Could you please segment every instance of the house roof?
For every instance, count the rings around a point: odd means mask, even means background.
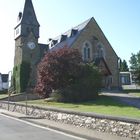
[[[8,76],[9,78],[8,74],[1,74],[2,78],[2,82],[8,82]]]
[[[53,50],[57,48],[64,47],[64,46],[71,47],[71,46],[76,39],[84,29],[90,21],[94,19],[93,17],[85,21],[77,26],[76,26],[62,34],[54,38],[50,38],[48,42],[49,49]]]

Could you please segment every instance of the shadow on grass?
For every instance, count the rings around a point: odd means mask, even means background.
[[[124,89],[123,92],[126,93],[140,93],[140,89]]]
[[[68,105],[71,104],[72,106],[72,108],[77,108],[80,106],[78,105],[92,106],[96,105],[109,106],[125,107],[128,107],[128,105],[121,103],[120,102],[116,100],[111,97],[102,95],[99,96],[99,97],[91,101],[84,102],[74,103],[65,103],[65,105],[68,104]],[[71,106],[67,107],[70,108],[71,108]]]
[[[87,102],[79,103],[77,104],[81,105],[85,105],[87,106],[98,105],[109,106],[124,107],[128,107],[132,106],[133,107],[140,108],[140,98],[131,97],[133,98],[125,97],[120,97],[110,96],[100,95],[99,98],[95,99],[97,100]]]
[[[80,103],[79,104],[91,106],[94,105],[98,105],[111,106],[116,106],[123,107],[126,105],[121,103],[120,103],[111,97],[102,95],[101,94],[98,98],[92,101],[91,101]]]

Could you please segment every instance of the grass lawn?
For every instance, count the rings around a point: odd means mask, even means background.
[[[140,118],[140,110],[136,108],[132,107],[119,103],[111,98],[112,97],[100,96],[99,99],[96,100],[91,102],[75,103],[66,103],[50,102],[45,102],[45,101],[41,99],[41,100],[28,101],[28,104],[41,106],[46,107],[54,107],[66,109],[71,110],[85,112],[91,112],[101,114],[117,116],[122,116],[134,118]]]
[[[2,92],[0,95],[0,99],[2,99],[9,96],[7,95],[9,94],[5,93],[3,94]]]
[[[140,97],[140,89],[127,89],[123,90],[124,92],[125,93],[130,94],[135,96]]]
[[[140,97],[140,92],[138,93],[132,93],[130,94],[138,97]]]
[[[84,112],[91,112],[101,114],[107,115],[120,116],[135,118],[139,118],[140,120],[140,109],[134,108],[136,107],[131,107],[118,102],[110,97],[105,96],[101,95],[100,95],[98,99],[95,100],[90,102],[74,103],[66,103],[52,102],[48,102],[44,101],[44,99],[28,101],[28,104],[33,105],[41,106],[46,107],[52,107],[61,108],[69,110],[79,111]],[[8,97],[8,94],[0,94],[0,99],[7,97]],[[132,93],[135,94],[138,96],[140,96],[140,92],[136,93]],[[25,101],[22,101],[22,103],[25,103]]]

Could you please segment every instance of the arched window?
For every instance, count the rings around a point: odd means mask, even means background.
[[[91,48],[92,50],[91,43],[87,41],[83,44],[83,59],[84,61],[88,61],[92,59],[91,55],[92,57],[92,52]]]
[[[97,46],[97,51],[98,57],[102,57],[105,58],[105,51],[103,45],[104,44],[99,43]]]

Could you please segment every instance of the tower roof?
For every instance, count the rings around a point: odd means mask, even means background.
[[[38,21],[37,20],[36,16],[32,2],[32,0],[25,0],[24,10],[23,11],[23,15],[21,21],[21,23],[27,24],[31,24],[36,26],[40,26]]]

